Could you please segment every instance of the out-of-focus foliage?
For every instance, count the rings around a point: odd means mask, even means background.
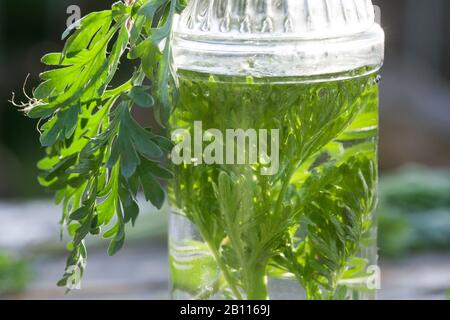
[[[4,252],[0,251],[0,294],[17,293],[24,290],[31,277],[30,269],[27,261],[20,259],[16,259],[9,255]]]
[[[387,257],[398,257],[410,253],[422,251],[450,250],[450,170],[434,170],[417,167],[407,167],[381,179],[380,188],[379,223],[379,239],[381,255]]]

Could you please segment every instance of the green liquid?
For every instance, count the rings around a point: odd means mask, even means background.
[[[376,204],[378,116],[378,88],[375,75],[353,75],[348,79],[325,81],[306,81],[302,79],[261,79],[206,75],[182,71],[179,75],[179,102],[172,116],[171,129],[184,128],[194,135],[194,121],[202,121],[203,130],[218,129],[225,134],[226,129],[278,129],[280,137],[279,173],[269,176],[260,174],[264,164],[231,165],[195,165],[189,164],[174,166],[175,178],[168,192],[176,213],[170,243],[172,289],[175,297],[206,299],[268,299],[279,295],[270,284],[288,282],[298,288],[298,294],[308,299],[339,299],[368,297],[363,294],[369,291],[360,279],[368,278],[367,267],[375,262],[375,226],[372,213]]]

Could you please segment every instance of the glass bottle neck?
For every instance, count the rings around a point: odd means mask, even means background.
[[[374,20],[374,12],[371,0],[191,0],[188,6],[177,20],[174,29],[173,45],[174,67],[182,69],[207,73],[230,75],[248,75],[269,77],[300,76],[312,76],[343,73],[365,67],[375,71],[381,66],[384,58],[384,32]]]
[[[242,37],[259,35],[264,36],[282,36],[309,39],[335,38],[357,34],[368,30],[374,23],[374,10],[371,0],[190,0],[189,4],[181,21],[182,26],[193,33],[228,34],[235,36],[239,35]]]

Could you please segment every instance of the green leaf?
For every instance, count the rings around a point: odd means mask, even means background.
[[[140,159],[138,153],[151,159],[155,159],[160,158],[163,154],[161,148],[152,140],[156,137],[151,133],[143,128],[131,117],[127,104],[123,103],[120,107],[120,125],[117,140],[113,146],[111,153],[112,158],[108,162],[109,165],[115,163],[117,157],[120,155],[121,174],[126,178],[132,177],[140,163]]]
[[[81,224],[81,225],[76,231],[74,239],[74,245],[79,245],[86,237],[89,233],[91,228],[91,221],[90,217],[87,218],[90,218]]]
[[[152,173],[154,176],[165,179],[172,179],[173,177],[173,173],[156,162],[147,160],[148,159],[141,159],[141,165],[142,169]]]
[[[122,227],[119,227],[119,231],[118,232],[111,242],[108,248],[108,255],[111,256],[115,255],[123,246],[125,241],[125,235],[123,230]]]
[[[60,160],[60,162],[56,163],[56,165],[52,167],[47,171],[46,171],[44,175],[46,180],[50,181],[64,174],[66,170],[75,164],[77,159],[76,155],[72,155],[67,157]]]
[[[121,250],[124,244],[125,240],[125,238],[114,238],[110,244],[108,248],[108,255],[110,256],[114,256],[117,252]]]
[[[144,193],[146,200],[151,202],[156,208],[161,209],[165,201],[165,193],[159,182],[156,179],[152,172],[147,170],[147,166],[143,166],[141,165],[138,169],[141,183],[143,187]]]
[[[69,218],[72,220],[80,221],[81,220],[88,216],[90,214],[90,210],[89,209],[85,207],[81,207],[70,215]]]
[[[148,93],[149,89],[148,87],[140,86],[136,86],[131,89],[129,96],[131,98],[134,103],[141,107],[145,108],[149,108],[153,106],[155,102],[154,101],[153,97]]]
[[[66,29],[62,36],[63,41],[71,33],[75,31],[73,35],[69,37],[63,50],[62,59],[66,56],[69,56],[80,51],[88,46],[93,38],[97,40],[101,39],[105,32],[103,28],[111,23],[112,14],[112,10],[104,10],[106,11],[94,12],[89,14]],[[97,43],[95,42],[90,45],[94,45]],[[97,35],[100,30],[102,32]]]
[[[46,65],[51,66],[60,66],[61,64],[61,53],[55,52],[57,53],[50,53],[45,55],[41,58],[41,62]]]
[[[117,233],[119,229],[119,224],[117,224],[109,230],[104,233],[103,236],[103,237],[107,239],[107,238],[111,238],[112,237],[116,234],[117,234]]]
[[[125,178],[130,178],[135,172],[137,167],[140,163],[139,157],[136,151],[133,146],[130,142],[131,136],[129,132],[127,132],[125,128],[121,127],[120,132],[120,137],[118,141],[119,146],[121,173]]]

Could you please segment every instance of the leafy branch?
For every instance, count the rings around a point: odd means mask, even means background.
[[[139,212],[136,195],[142,189],[146,199],[159,209],[165,201],[165,192],[160,182],[173,176],[164,166],[165,155],[173,148],[170,141],[151,130],[143,128],[132,116],[132,111],[135,106],[151,109],[159,123],[162,127],[170,114],[172,99],[169,89],[171,81],[169,69],[170,37],[174,14],[182,10],[185,4],[183,0],[125,0],[113,4],[110,10],[91,13],[65,31],[62,38],[66,40],[63,52],[46,54],[41,61],[52,68],[39,76],[43,80],[26,103],[16,104],[29,118],[40,119],[40,141],[47,155],[38,165],[41,172],[39,180],[42,185],[56,191],[56,203],[63,205],[62,225],[74,239],[68,246],[71,252],[67,261],[67,269],[59,285],[64,286],[76,285],[85,268],[87,253],[84,241],[89,234],[98,235],[111,239],[108,254],[113,255],[122,248],[125,240],[125,224],[136,222]],[[125,62],[133,65],[134,71],[129,80],[120,85],[113,86],[119,66]]]
[[[195,256],[174,246],[172,269],[174,275],[174,288],[202,297],[220,294],[226,298],[267,299],[269,295],[267,277],[285,279],[294,277],[305,291],[308,299],[339,299],[348,297],[346,281],[360,276],[364,279],[368,260],[359,256],[359,250],[369,242],[373,209],[376,201],[376,151],[375,141],[377,121],[377,88],[373,84],[373,76],[357,77],[348,80],[313,83],[277,84],[265,80],[225,76],[210,76],[179,70],[179,102],[171,120],[177,126],[185,128],[193,134],[195,128],[189,124],[200,118],[206,126],[224,131],[228,128],[276,128],[280,130],[280,170],[278,174],[266,177],[259,175],[260,165],[248,166],[223,165],[211,166],[178,166],[174,168],[175,182],[171,184],[174,205],[195,225],[209,249],[216,265],[204,263],[200,271],[198,257],[204,258],[203,252]],[[187,269],[192,276],[197,271],[213,275],[196,281],[185,281]],[[190,241],[185,247],[194,250]],[[214,276],[219,269],[223,277]]]

